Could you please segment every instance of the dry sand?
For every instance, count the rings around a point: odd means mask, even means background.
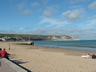
[[[20,45],[15,45],[8,42],[0,42],[0,48],[6,48],[6,51],[10,54],[9,57],[12,61],[16,62],[20,65],[32,71],[33,72],[96,72],[96,59],[91,59],[81,58],[81,55],[86,55],[87,53],[94,54],[92,53],[96,54],[96,51],[92,51],[78,50],[68,49],[56,48],[42,47],[36,46]],[[10,44],[11,49],[9,50],[8,51],[9,45]]]

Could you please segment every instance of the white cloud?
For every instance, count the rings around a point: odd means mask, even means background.
[[[4,30],[0,30],[0,33],[6,33],[8,32]]]
[[[88,8],[95,9],[96,9],[96,1],[95,1],[89,5]]]
[[[90,28],[92,25],[94,27],[95,26],[96,28],[96,19],[94,19],[86,21],[88,22],[87,26],[88,24]]]
[[[73,22],[77,21],[83,18],[84,15],[84,10],[83,9],[76,9],[71,11],[71,10],[68,10],[68,11],[62,13],[63,20],[62,21],[58,18],[58,20],[57,19],[51,18],[52,14],[55,12],[55,10],[51,10],[52,8],[49,7],[47,11],[44,11],[45,17],[42,18],[41,22],[39,22],[39,24],[44,24],[45,23],[45,24],[49,24],[47,26],[63,26],[64,27],[65,25],[70,24]],[[51,12],[51,11],[53,11]],[[52,13],[52,12],[54,12]]]
[[[72,9],[79,9],[84,7],[81,5],[73,5],[69,8]]]
[[[63,20],[64,19],[65,19],[69,22],[74,22],[80,20],[82,17],[83,19],[84,14],[84,10],[82,9],[74,9],[76,10],[71,10],[73,11],[69,10],[67,11],[62,13]]]
[[[53,14],[57,12],[58,6],[59,5],[55,5],[53,6],[47,6],[46,10],[44,12],[44,16],[47,17],[52,17]]]
[[[37,2],[35,2],[30,5],[32,6],[37,6],[41,5]]]
[[[20,14],[22,15],[31,15],[32,14],[32,10],[25,10],[25,11]]]
[[[22,3],[17,5],[18,7],[18,9],[22,9],[25,5],[25,3]]]
[[[20,28],[20,30],[24,30],[24,28]]]
[[[49,0],[41,0],[43,3],[43,5],[46,5],[47,4]]]
[[[87,20],[81,24],[78,25],[79,28],[85,29],[96,28],[96,19],[91,19]]]
[[[71,14],[71,10],[69,10],[67,11],[62,13],[63,17],[66,17],[70,12]]]
[[[66,26],[64,25],[69,24],[68,22],[64,21],[60,21],[55,19],[49,18],[43,18],[39,24],[50,23],[46,26]]]
[[[51,17],[53,13],[49,11],[44,11],[44,16],[49,17]]]
[[[26,28],[21,27],[20,30],[27,30],[32,28],[30,27],[24,27]]]
[[[88,19],[92,19],[96,18],[96,15],[89,17],[86,18]]]
[[[75,9],[77,10],[74,10],[69,14],[68,18],[69,22],[74,22],[82,18],[84,14],[81,14],[85,11],[79,9]]]

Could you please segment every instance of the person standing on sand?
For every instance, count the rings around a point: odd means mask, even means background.
[[[0,54],[2,58],[10,59],[9,58],[7,52],[5,51],[5,47],[1,52],[0,50]]]
[[[10,44],[9,46],[9,51],[10,49]]]

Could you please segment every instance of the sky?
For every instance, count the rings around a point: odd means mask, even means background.
[[[18,34],[24,34],[47,35],[65,35],[78,37],[81,40],[96,40],[96,0],[0,0],[0,33]]]

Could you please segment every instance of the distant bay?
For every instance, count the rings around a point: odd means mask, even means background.
[[[62,48],[67,48],[74,49],[87,50],[96,51],[96,40],[77,40],[75,41],[34,41],[35,46],[40,46],[49,47]]]

